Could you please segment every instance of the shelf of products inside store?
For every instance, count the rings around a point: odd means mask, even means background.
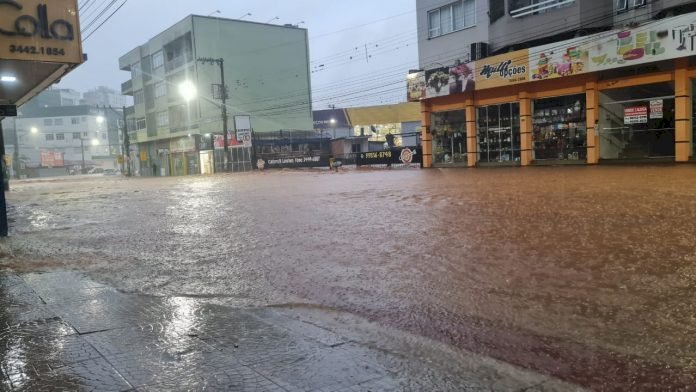
[[[535,111],[533,119],[533,138],[535,145],[535,154],[537,159],[570,159],[575,160],[584,159],[586,144],[586,121],[584,108],[577,104],[560,107]]]

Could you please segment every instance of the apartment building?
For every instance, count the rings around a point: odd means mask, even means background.
[[[129,125],[131,146],[130,157],[139,174],[163,176],[208,173],[224,168],[223,143],[222,98],[225,93],[228,119],[227,132],[233,163],[250,160],[249,147],[238,140],[238,131],[261,133],[285,130],[312,130],[312,123],[307,30],[291,25],[284,26],[229,19],[191,15],[119,58],[121,70],[130,72],[130,80],[122,84],[122,93],[133,96],[134,105],[126,110]],[[199,61],[203,59],[222,60],[225,80],[223,85],[219,62]]]
[[[593,164],[615,161],[691,161],[694,152],[693,105],[693,80],[696,76],[696,8],[693,1],[659,0],[460,0],[445,4],[431,0],[418,0],[419,52],[421,69],[408,73],[408,99],[422,103],[424,166],[457,166],[575,164]]]

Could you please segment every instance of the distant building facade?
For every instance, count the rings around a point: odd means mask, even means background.
[[[84,104],[95,106],[109,106],[115,108],[123,108],[126,104],[126,97],[112,89],[104,86],[100,86],[84,93],[82,97]]]
[[[240,147],[235,134],[235,117],[246,116],[243,127],[252,129],[256,135],[284,130],[312,130],[312,121],[307,30],[291,26],[281,26],[244,21],[191,15],[119,58],[120,69],[131,73],[130,80],[122,84],[122,93],[133,97],[134,105],[126,110],[132,146],[130,157],[140,175],[187,175],[219,171],[223,168],[221,101],[222,94],[220,69],[217,65],[196,61],[201,58],[223,59],[227,90],[228,132],[230,143],[235,150],[232,155],[237,159],[242,156],[249,160],[248,153],[237,154]],[[180,93],[181,85],[196,97],[186,97]]]

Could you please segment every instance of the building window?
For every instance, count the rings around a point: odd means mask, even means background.
[[[60,126],[64,125],[63,120],[62,118],[56,118],[58,119],[54,119],[54,125],[59,126]]]
[[[505,0],[489,0],[489,13],[490,23],[493,23],[505,15]]]
[[[88,121],[87,120],[86,117],[81,117],[81,121],[84,122]]]
[[[433,38],[442,35],[467,28],[475,25],[475,0],[461,0],[449,4],[428,12],[428,16],[429,38]]]
[[[169,125],[169,117],[168,112],[161,112],[157,113],[157,126],[160,127],[165,127]]]
[[[64,133],[57,133],[56,136],[56,140],[65,140],[65,138]]]
[[[634,7],[638,7],[645,6],[646,4],[646,0],[633,0],[633,5]]]
[[[140,118],[136,119],[136,129],[138,130],[145,129],[146,127],[146,119],[144,118]]]
[[[44,119],[43,124],[44,122],[44,126],[52,126],[53,124],[53,119]]]
[[[134,93],[134,104],[136,105],[145,103],[144,102],[144,94],[142,90],[139,90]]]
[[[617,12],[626,11],[628,8],[628,0],[616,0],[616,8]]]
[[[80,120],[80,118],[78,117],[74,117],[72,118],[71,119],[71,123],[72,125],[76,125],[79,124]]]
[[[576,0],[509,0],[509,9],[510,15],[514,18],[530,15],[536,15],[544,13],[549,10],[556,9],[574,3]]]
[[[81,139],[80,138],[80,134],[81,136],[80,132],[73,132],[72,135],[72,139],[75,140]]]
[[[167,95],[167,87],[165,82],[160,82],[155,85],[154,94],[155,94],[155,98],[159,98]]]
[[[53,141],[54,139],[54,134],[50,133],[49,134],[45,134],[45,140],[48,141]]]
[[[132,65],[131,69],[132,79],[135,79],[141,75],[141,66],[140,62],[136,62],[136,63]]]
[[[88,137],[89,133],[87,132],[83,132],[83,137]]]
[[[157,69],[163,66],[164,64],[164,58],[163,51],[160,50],[152,55],[152,63],[153,69]]]

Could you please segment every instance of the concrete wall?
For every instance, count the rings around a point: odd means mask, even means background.
[[[421,68],[436,68],[438,63],[449,65],[457,59],[464,60],[469,60],[470,44],[478,42],[488,42],[488,0],[476,0],[476,26],[430,39],[428,35],[428,11],[447,4],[440,0],[416,0],[417,14],[418,38],[419,62]]]
[[[193,18],[195,56],[202,57],[224,58],[226,83],[229,88],[229,115],[250,115],[254,132],[273,132],[283,129],[313,130],[309,68],[308,38],[306,29],[240,21],[231,21],[197,16]],[[211,103],[210,84],[220,83],[220,72],[216,66],[199,64],[197,78],[201,96],[200,103],[201,116],[204,120],[201,125],[202,132],[217,131],[221,129],[218,106]]]

